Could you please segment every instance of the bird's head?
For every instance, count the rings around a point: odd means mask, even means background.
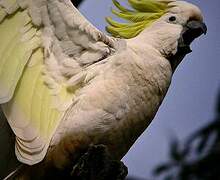
[[[170,0],[128,0],[129,4],[131,5],[132,9],[128,9],[124,7],[117,1],[113,0],[113,2],[119,11],[112,10],[114,11],[112,12],[121,18],[126,19],[129,23],[119,23],[111,19],[112,18],[107,18],[107,21],[110,25],[107,27],[107,31],[116,37],[129,39],[134,38],[138,39],[140,42],[145,42],[150,44],[160,51],[170,62],[174,71],[178,65],[186,55],[191,52],[190,43],[191,45],[192,41],[207,31],[207,28],[203,21],[203,17],[200,9],[196,6],[190,3],[184,1]]]

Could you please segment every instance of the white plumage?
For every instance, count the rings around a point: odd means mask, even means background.
[[[64,168],[91,144],[103,144],[107,146],[113,158],[121,159],[140,135],[146,128],[154,117],[169,87],[174,69],[170,57],[174,57],[178,52],[179,40],[186,25],[191,20],[202,22],[202,16],[200,11],[196,6],[180,1],[169,1],[170,10],[149,26],[136,37],[128,40],[119,39],[108,36],[101,32],[88,22],[68,0],[0,0],[0,37],[11,27],[14,20],[17,33],[11,32],[15,39],[5,39],[0,47],[0,66],[4,65],[6,69],[0,68],[0,102],[10,125],[16,136],[16,155],[21,162],[31,165],[41,162],[45,158],[43,163],[47,163],[57,168]],[[7,44],[17,42],[14,48],[8,52]],[[169,16],[176,16],[176,22],[169,22]],[[19,42],[24,43],[18,52]],[[4,54],[11,53],[11,57]],[[17,65],[14,63],[17,56]],[[7,16],[13,13],[12,17]],[[70,160],[70,155],[74,158]]]

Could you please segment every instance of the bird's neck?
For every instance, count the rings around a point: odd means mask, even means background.
[[[147,43],[141,43],[143,44],[138,43],[135,39],[128,41],[128,48],[130,48],[138,57],[137,63],[142,62],[140,66],[143,74],[145,86],[151,86],[153,87],[152,92],[153,90],[153,98],[157,99],[159,104],[163,99],[164,97],[165,96],[170,84],[173,72],[169,60],[164,57],[157,48]]]
[[[166,24],[161,24],[157,27],[155,24],[153,27],[147,28],[139,34],[139,35],[132,39],[130,40],[137,43],[142,46],[146,46],[146,47],[150,48],[150,47],[156,51],[158,51],[161,55],[167,59],[171,56],[175,55],[177,52],[178,44],[178,40],[180,36],[182,29],[182,27],[173,25],[166,26]]]

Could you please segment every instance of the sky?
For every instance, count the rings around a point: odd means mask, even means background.
[[[208,27],[208,34],[199,38],[193,43],[192,48],[193,52],[186,57],[178,68],[174,75],[171,86],[166,97],[155,118],[148,128],[137,141],[123,159],[124,163],[128,166],[130,175],[145,178],[151,178],[151,172],[154,167],[162,162],[166,161],[168,157],[169,143],[172,137],[175,136],[181,139],[186,138],[189,134],[203,126],[212,120],[214,116],[215,104],[217,95],[220,90],[220,34],[220,15],[219,10],[220,4],[220,0],[213,0],[209,1],[205,0],[187,0],[199,6],[202,11],[204,16],[204,20]],[[105,32],[105,27],[106,23],[104,17],[111,15],[110,10],[112,6],[111,0],[85,0],[85,2],[81,5],[80,10],[96,27]]]

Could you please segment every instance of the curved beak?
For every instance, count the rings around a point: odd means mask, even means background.
[[[186,45],[190,45],[191,44],[193,40],[197,38],[203,34],[206,34],[207,32],[207,28],[206,24],[202,22],[196,21],[192,20],[194,21],[189,21],[184,28],[182,35],[184,42]]]
[[[203,22],[192,20],[193,21],[189,21],[183,28],[183,30],[180,37],[178,41],[178,48],[177,52],[170,60],[170,61],[173,71],[175,71],[175,70],[178,65],[187,54],[192,52],[190,45],[194,39],[195,39],[202,35],[207,33],[207,26]]]
[[[181,53],[186,55],[187,54],[192,52],[190,45],[193,41],[195,39],[202,35],[207,33],[207,26],[203,22],[192,20],[193,21],[189,21],[183,28],[183,30],[179,39],[178,45],[178,49]]]

